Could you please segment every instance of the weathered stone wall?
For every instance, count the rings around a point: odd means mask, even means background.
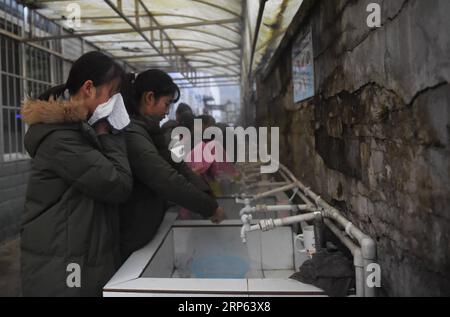
[[[341,209],[344,214],[377,240],[379,261],[382,267],[383,291],[390,296],[425,296],[450,294],[450,39],[450,0],[397,0],[381,1],[383,26],[377,29],[369,29],[366,23],[368,3],[378,1],[350,0],[323,0],[318,3],[301,26],[299,33],[307,26],[312,25],[315,56],[316,96],[308,101],[293,105],[293,96],[290,46],[279,56],[273,69],[258,78],[257,124],[263,126],[280,126],[282,135],[281,146],[282,160],[306,183],[330,202]]]

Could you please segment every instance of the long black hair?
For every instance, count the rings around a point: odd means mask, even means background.
[[[193,110],[192,109],[188,104],[184,103],[180,103],[176,111],[176,115],[179,116],[184,113],[187,112],[191,114],[193,114]]]
[[[178,102],[181,96],[180,89],[170,76],[166,73],[157,69],[151,69],[140,73],[136,78],[134,74],[128,74],[125,82],[122,86],[122,90],[121,92],[124,98],[126,107],[129,114],[131,115],[140,116],[140,101],[146,92],[153,92],[157,100],[161,97],[172,95],[174,99],[174,103]]]
[[[104,84],[117,80],[120,85],[125,76],[125,73],[121,66],[116,63],[112,58],[98,51],[94,51],[85,54],[78,59],[73,65],[71,69],[66,83],[52,88],[40,95],[38,99],[43,100],[48,100],[52,97],[57,98],[61,97],[67,89],[71,96],[76,94],[86,81],[91,80],[96,88]]]

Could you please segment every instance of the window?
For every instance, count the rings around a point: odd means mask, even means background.
[[[50,41],[40,44],[48,50],[40,49],[39,46],[23,44],[16,38],[21,36],[25,9],[14,1],[9,1],[9,7],[3,3],[0,7],[0,28],[8,33],[0,35],[0,141],[0,162],[20,160],[28,158],[23,142],[26,126],[22,121],[20,114],[21,103],[27,97],[35,98],[50,87],[63,82],[63,60],[46,50],[61,51],[61,41]],[[38,16],[32,20],[36,22],[30,27],[46,33],[50,30],[56,33],[56,29],[52,28],[50,22]]]
[[[6,161],[23,158],[25,152],[23,148],[23,142],[24,128],[20,116],[20,105],[22,97],[23,87],[23,82],[21,78],[22,71],[21,66],[21,47],[18,41],[4,35],[0,35],[0,67],[1,107],[1,125],[2,123],[1,135],[3,160]],[[4,20],[0,20],[0,28],[11,31],[15,34],[20,34],[20,28]]]

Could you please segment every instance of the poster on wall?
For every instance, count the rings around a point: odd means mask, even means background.
[[[314,67],[312,35],[310,30],[305,36],[301,37],[294,42],[292,52],[293,74],[294,96],[294,103],[298,103],[314,96]]]

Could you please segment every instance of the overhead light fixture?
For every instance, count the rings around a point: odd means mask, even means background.
[[[136,53],[137,52],[142,52],[142,49],[137,47],[132,48],[128,47],[122,47],[122,50],[128,52],[132,52]]]

